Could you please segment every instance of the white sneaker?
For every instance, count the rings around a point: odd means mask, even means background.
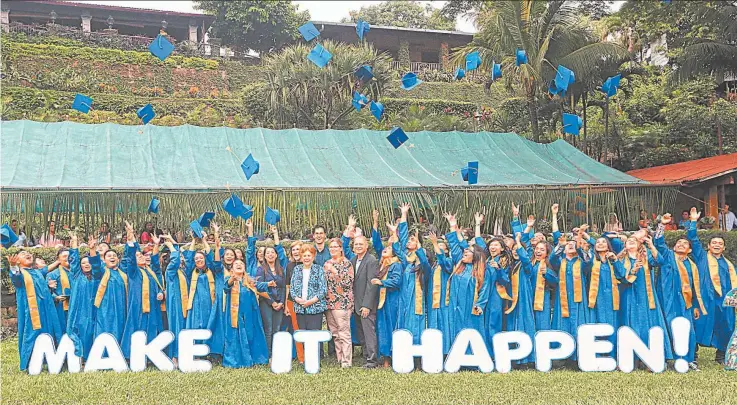
[[[696,362],[692,362],[688,363],[689,370],[694,371],[700,371]]]
[[[341,364],[341,367],[344,368],[350,368],[351,366],[351,364],[345,363]]]

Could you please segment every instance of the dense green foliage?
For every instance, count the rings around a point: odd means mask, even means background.
[[[344,19],[343,22],[356,22],[360,19],[373,25],[423,29],[446,30],[455,30],[455,23],[454,19],[447,18],[442,15],[441,10],[435,8],[429,4],[423,5],[416,1],[387,1],[378,4],[362,7],[358,10],[353,10],[349,12],[350,18]]]
[[[297,28],[309,19],[309,12],[297,12],[297,7],[287,0],[253,1],[235,1],[199,0],[195,2],[195,7],[211,15],[215,15],[216,19],[210,29],[211,34],[222,41],[224,45],[244,50],[254,50],[261,55],[281,48],[295,39],[299,36]]]

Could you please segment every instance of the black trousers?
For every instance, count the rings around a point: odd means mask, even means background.
[[[356,326],[357,333],[362,347],[362,352],[365,358],[367,365],[378,365],[378,350],[376,330],[376,316],[375,311],[372,311],[368,317],[364,318],[354,312],[353,316]]]
[[[296,314],[298,326],[300,330],[322,330],[322,325],[323,313],[319,313],[317,314]],[[323,346],[321,343],[319,355],[321,359],[323,355]]]

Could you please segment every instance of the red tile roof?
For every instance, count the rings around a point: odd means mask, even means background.
[[[718,156],[679,163],[629,171],[627,174],[655,184],[678,184],[699,182],[737,171],[737,153]]]

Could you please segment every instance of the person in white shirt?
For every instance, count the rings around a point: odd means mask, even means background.
[[[737,218],[734,213],[729,210],[730,206],[727,204],[725,204],[720,215],[720,227],[724,227],[723,229],[727,231],[734,230],[737,223]]]

